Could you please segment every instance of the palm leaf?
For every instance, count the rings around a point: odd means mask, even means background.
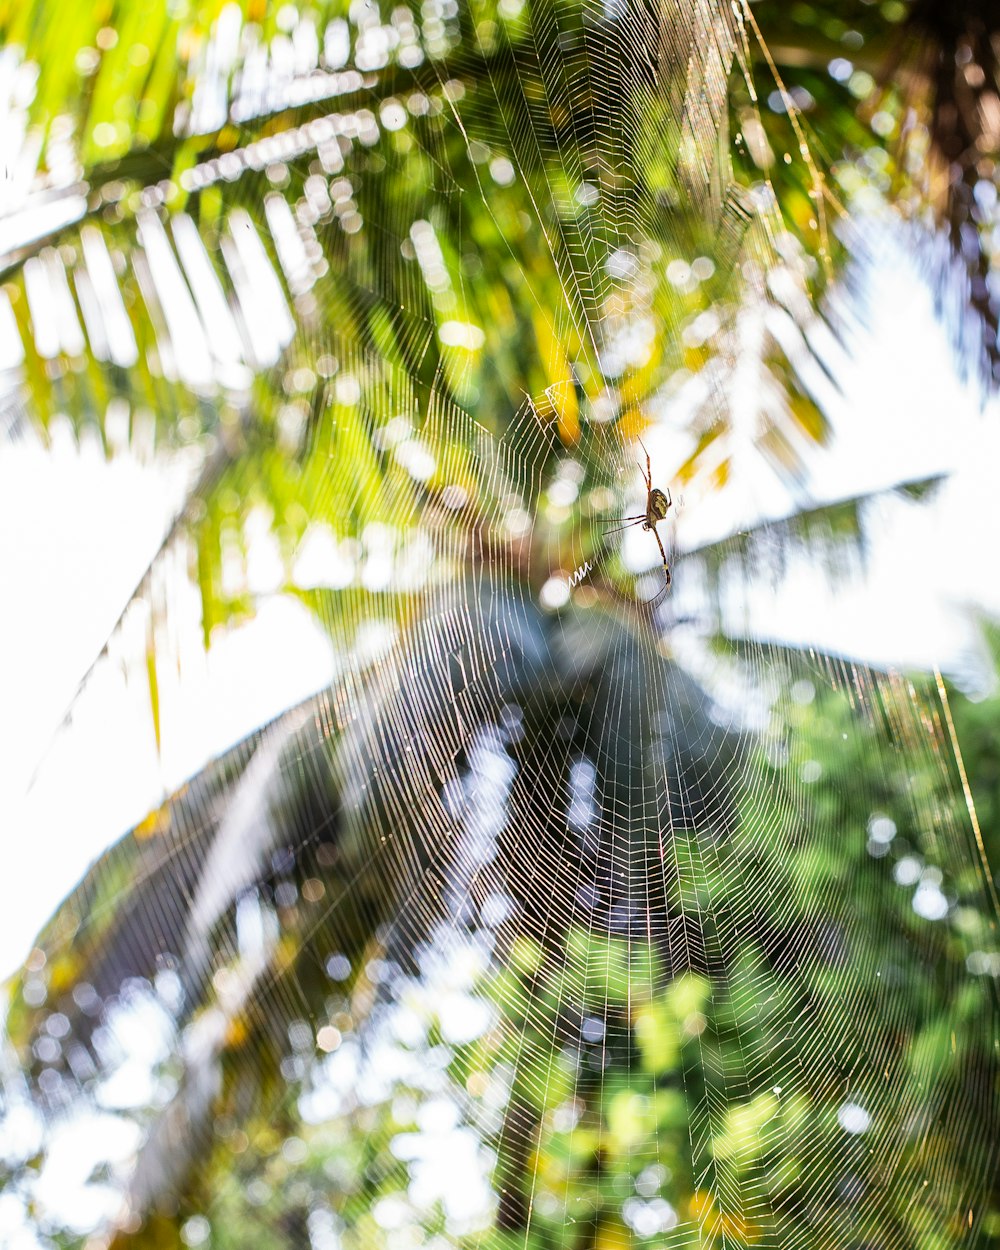
[[[734,814],[725,803],[725,753],[709,766],[699,752],[701,694],[679,670],[657,659],[647,680],[664,691],[665,704],[634,702],[630,729],[618,709],[622,679],[651,661],[631,631],[600,614],[559,621],[488,583],[474,593],[478,609],[468,618],[451,609],[451,592],[430,602],[411,635],[417,650],[357,676],[362,710],[344,723],[326,693],[233,750],[97,863],[39,941],[59,966],[45,1010],[64,1013],[78,1042],[90,1046],[104,1003],[106,1022],[124,988],[174,968],[182,989],[172,1027],[186,1037],[177,1095],[155,1119],[131,1186],[132,1211],[138,1214],[183,1181],[215,1100],[219,1074],[237,1057],[243,1099],[253,1072],[255,1109],[264,1109],[276,1088],[286,1029],[297,1018],[319,1019],[330,987],[324,964],[336,952],[356,963],[375,938],[388,961],[407,968],[437,919],[447,919],[449,902],[467,909],[502,888],[517,900],[521,926],[546,944],[559,942],[548,909],[535,910],[540,871],[558,896],[579,890],[577,859],[566,854],[565,812],[542,800],[532,780],[558,726],[571,710],[579,724],[607,725],[607,736],[592,746],[599,764],[592,794],[596,807],[579,849],[594,876],[595,907],[614,930],[619,915],[672,950],[678,935],[660,927],[664,908],[620,885],[616,864],[629,863],[648,840],[646,823],[635,824],[633,850],[618,817],[645,770],[678,769],[668,787],[672,804],[658,816],[664,827],[705,827],[724,837]],[[471,767],[512,706],[523,708],[523,726],[514,748],[519,764],[499,860],[478,859],[459,818],[447,815],[448,786]],[[671,738],[671,752],[662,762],[621,754],[619,734],[648,737],[648,719]],[[582,747],[568,741],[550,785],[558,795],[572,795],[571,771]],[[484,647],[505,651],[505,665],[474,680],[470,651]],[[452,655],[450,670],[433,678],[450,682],[454,698],[439,697],[427,682],[442,648]],[[11,1035],[27,1043],[34,1015],[17,1003],[11,1014]],[[263,942],[246,938],[250,911],[265,915]],[[68,927],[77,930],[70,958],[63,942]],[[534,828],[530,845],[517,832]],[[103,1069],[99,1046],[90,1060]],[[107,905],[124,895],[127,907]]]

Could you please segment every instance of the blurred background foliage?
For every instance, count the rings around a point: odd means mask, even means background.
[[[856,499],[816,509],[801,490],[804,458],[829,437],[831,293],[846,289],[866,249],[863,221],[891,217],[923,258],[962,365],[989,391],[998,373],[995,285],[999,19],[986,2],[723,5],[430,0],[410,6],[0,3],[3,78],[11,121],[0,266],[6,423],[43,440],[65,424],[119,452],[178,460],[188,470],[187,496],[131,605],[147,613],[141,656],[158,740],[162,677],[177,662],[166,560],[196,584],[205,646],[275,594],[292,594],[316,612],[343,663],[334,689],[290,711],[213,763],[103,856],[56,913],[11,991],[3,1121],[22,1125],[1,1184],[45,1245],[474,1246],[774,1245],[940,1248],[999,1240],[995,884],[995,698],[952,703],[985,843],[976,845],[943,694],[928,683],[748,643],[710,601],[708,639],[750,701],[766,685],[767,716],[751,731],[737,727],[636,608],[635,579],[600,528],[633,472],[632,446],[683,399],[667,481],[701,499],[741,482],[749,458],[789,485],[789,532],[857,535]],[[41,1185],[62,1131],[82,1110],[136,1127],[122,1152],[96,1158],[85,1184],[110,1222],[66,1215]],[[761,559],[747,526],[698,550],[708,572]],[[547,586],[587,565],[593,575],[557,617],[536,607]],[[305,575],[304,553],[320,534],[333,553],[321,578]],[[251,568],[262,528],[279,558],[263,582]],[[373,620],[402,644],[366,653]]]
[[[856,711],[819,668],[810,680],[787,670],[788,684],[743,776],[745,788],[729,835],[707,844],[702,832],[674,832],[661,899],[650,898],[638,932],[620,935],[551,913],[543,941],[526,918],[504,937],[502,959],[487,926],[468,933],[460,950],[429,931],[405,968],[386,929],[378,941],[354,904],[358,941],[325,904],[345,875],[335,841],[285,847],[251,897],[281,924],[274,981],[257,980],[252,995],[233,994],[242,973],[234,942],[218,941],[212,1011],[180,1012],[171,1025],[191,1034],[221,1007],[229,1013],[215,1032],[222,1085],[214,1086],[210,1118],[197,1104],[201,1057],[175,1039],[155,1066],[157,1095],[132,1199],[154,1198],[141,1228],[126,1221],[114,1244],[307,1245],[335,1237],[345,1248],[398,1243],[557,1247],[655,1244],[666,1235],[683,1245],[900,1244],[922,1247],[987,1244],[1000,1237],[1000,1210],[990,1152],[998,1127],[995,1048],[996,933],[973,849],[943,835],[966,822],[963,795],[933,752],[901,758],[890,720],[875,711],[859,731]],[[85,1037],[79,1010],[96,1022],[114,1001],[166,1012],[170,980],[184,968],[157,952],[158,973],[128,980],[105,1004],[94,949],[126,951],[139,972],[128,916],[108,922],[85,882],[38,944],[50,957],[25,974],[34,1009],[15,1004],[10,1034],[37,1040],[26,1070],[53,1101],[80,1080],[81,1057],[44,1054],[38,1039]],[[989,779],[999,699],[972,703],[958,695],[951,704],[985,815],[996,798]],[[127,877],[125,844],[88,875],[96,884],[114,863],[113,895],[135,905],[147,933],[165,882]],[[98,1042],[105,1079],[128,1061],[120,1039]],[[507,747],[522,767],[533,746],[525,740]],[[132,870],[150,871],[134,834]],[[24,1184],[39,1158],[7,1182]],[[928,803],[937,814],[937,830],[927,831]],[[163,1125],[185,1103],[181,1124]],[[991,822],[987,853],[999,850]]]

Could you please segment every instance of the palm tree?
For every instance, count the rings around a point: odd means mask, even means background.
[[[9,1022],[48,1116],[68,1114],[83,1086],[102,1099],[114,1029],[149,1011],[168,1035],[158,1089],[137,1114],[146,1134],[117,1224],[120,1240],[175,1245],[182,1216],[218,1201],[231,1146],[267,1117],[277,1133],[302,1127],[293,1099],[319,1077],[303,1053],[392,1018],[403,984],[419,984],[434,953],[485,949],[502,1060],[451,1048],[467,1073],[513,1072],[496,1139],[499,1196],[491,1236],[553,1238],[532,1208],[560,1132],[553,1093],[601,1138],[568,1171],[562,1216],[579,1199],[595,1246],[632,1236],[616,1186],[653,1142],[669,1143],[685,1176],[683,1226],[710,1238],[840,1241],[851,1234],[929,1246],[933,1223],[986,1232],[987,1152],[956,1147],[989,1083],[990,998],[965,993],[964,946],[891,911],[871,863],[806,861],[803,829],[832,856],[843,812],[798,813],[795,781],[774,778],[743,695],[734,707],[690,677],[717,635],[744,691],[812,663],[733,637],[731,615],[685,645],[685,615],[712,613],[718,569],[740,549],[730,535],[678,569],[669,599],[649,534],[638,585],[603,528],[632,473],[632,450],[694,378],[705,394],[650,472],[696,499],[767,472],[802,510],[795,474],[826,428],[815,397],[817,302],[847,257],[836,228],[846,210],[829,166],[882,135],[897,161],[898,201],[938,207],[966,269],[989,372],[996,358],[995,317],[984,277],[989,230],[981,209],[989,107],[951,123],[942,67],[950,54],[982,102],[997,79],[986,14],[924,7],[810,18],[768,8],[502,3],[310,12],[227,7],[200,26],[167,8],[123,11],[56,41],[32,6],[0,14],[8,38],[45,66],[29,117],[44,129],[44,165],[4,264],[28,419],[42,432],[57,412],[104,435],[124,405],[137,438],[148,413],[161,447],[198,451],[189,497],[164,544],[198,579],[204,638],[252,613],[248,519],[265,511],[282,554],[282,590],[305,599],[333,638],[342,670],[332,690],[293,710],[215,763],[95,866],[41,939],[48,963],[26,968]],[[901,807],[923,856],[933,801],[942,872],[964,864],[941,702],[916,703],[883,674],[836,678],[874,713],[866,730],[838,707],[810,726],[784,717],[793,748],[833,725],[881,761],[852,814]],[[870,74],[871,131],[851,103],[861,46],[911,65],[911,34],[941,55],[891,86]],[[155,594],[163,552],[135,596],[152,608],[143,656],[156,730],[171,598]],[[347,587],[297,585],[296,557],[321,532],[351,571]],[[906,158],[914,129],[902,101],[926,109],[925,136],[958,174],[923,185]],[[378,1142],[364,1168],[354,1159],[353,1222],[400,1179]],[[891,1169],[915,1187],[930,1168],[936,1188],[906,1215],[885,1197]],[[291,1201],[268,1228],[277,1244],[302,1244],[309,1201]],[[619,1126],[628,1093],[665,1107],[629,1135]],[[852,1145],[878,1106],[891,1110],[868,1165]],[[880,995],[860,982],[884,955],[907,990]],[[894,779],[901,759],[926,768],[927,790],[915,799]],[[971,1035],[964,1072],[944,1057],[955,1020]],[[848,875],[878,903],[854,909],[832,896]],[[913,950],[943,970],[936,992],[916,978]],[[757,571],[774,527],[765,525],[745,541]],[[976,863],[960,891],[972,910],[985,883]],[[922,716],[936,725],[931,759],[916,734]],[[679,1130],[669,1096],[681,1088],[690,1102]],[[372,621],[383,622],[388,642],[365,652]],[[771,1180],[793,1161],[811,1180]],[[766,80],[777,94],[762,110],[753,86]],[[805,1100],[779,1112],[782,1088]],[[824,73],[835,51],[855,62]],[[890,1094],[871,1084],[882,1061]]]

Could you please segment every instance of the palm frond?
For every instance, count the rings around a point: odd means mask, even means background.
[[[420,641],[415,654],[355,674],[365,712],[346,721],[325,693],[240,745],[176,795],[155,818],[130,834],[94,866],[39,940],[42,950],[63,950],[68,927],[78,933],[45,1008],[63,1013],[97,1073],[110,1074],[97,1024],[108,1025],[121,999],[167,968],[180,986],[170,1025],[183,1040],[175,1097],[154,1114],[130,1189],[131,1215],[140,1218],[162,1194],[182,1188],[225,1074],[232,1073],[245,1108],[265,1109],[293,1020],[319,1018],[330,991],[329,955],[355,966],[374,941],[382,959],[405,968],[437,917],[503,890],[519,901],[524,931],[558,946],[547,910],[534,911],[532,882],[540,870],[551,874],[550,891],[571,896],[578,887],[576,858],[565,856],[566,818],[558,804],[542,803],[532,781],[534,756],[545,751],[569,707],[591,709],[581,723],[607,724],[606,737],[596,744],[595,816],[579,850],[595,873],[595,907],[611,925],[626,910],[637,933],[652,933],[670,950],[664,907],[624,894],[613,865],[623,856],[621,806],[648,770],[676,769],[663,827],[689,828],[708,819],[722,838],[735,813],[726,802],[726,754],[709,766],[698,748],[702,699],[683,673],[661,660],[652,661],[631,631],[604,615],[555,620],[494,584],[471,590],[478,610],[469,619],[450,610],[451,591],[432,600],[410,637]],[[520,763],[498,856],[476,857],[475,834],[448,805],[449,788],[502,729],[505,707],[524,709],[522,735],[509,744]],[[669,697],[662,708],[637,699],[630,713],[636,738],[648,732],[647,719],[673,742],[669,762],[626,755],[618,749],[620,686],[625,674],[652,663],[665,669]],[[462,689],[462,656],[469,647],[506,646],[503,672]],[[453,700],[432,696],[433,658],[446,646],[455,658]],[[34,1014],[18,999],[10,1016],[11,1035],[25,1048],[32,1037]],[[575,753],[569,743],[553,787],[568,796]],[[527,844],[517,834],[541,819],[545,828]],[[640,848],[648,830],[638,823],[628,834]],[[398,806],[399,786],[410,795],[405,811]],[[127,907],[110,905],[124,894]]]

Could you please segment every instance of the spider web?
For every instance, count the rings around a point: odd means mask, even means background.
[[[34,1037],[38,1104],[58,1129],[84,1100],[111,1109],[143,1028],[161,1039],[147,1054],[152,1096],[128,1113],[144,1133],[121,1171],[120,1233],[153,1237],[164,1220],[190,1245],[272,1236],[278,1244],[536,1246],[985,1244],[995,1164],[995,900],[943,686],[757,640],[748,625],[750,587],[781,578],[783,547],[761,516],[775,470],[740,401],[714,383],[705,401],[730,441],[731,537],[698,555],[698,512],[718,494],[718,478],[693,479],[676,526],[662,529],[675,577],[671,595],[654,608],[660,559],[650,534],[602,540],[593,521],[644,505],[632,436],[651,446],[654,485],[668,486],[691,452],[658,377],[642,392],[644,363],[663,337],[683,338],[694,321],[657,297],[654,273],[713,254],[712,268],[764,266],[776,221],[764,184],[750,200],[730,180],[726,97],[750,45],[741,11],[712,5],[500,8],[478,25],[448,2],[422,10],[435,84],[372,112],[331,112],[282,135],[258,138],[186,175],[192,193],[251,168],[302,174],[295,219],[277,191],[262,202],[286,290],[283,369],[311,371],[300,491],[313,509],[336,518],[350,581],[313,602],[345,661],[333,687],[248,740],[176,798],[160,820],[108,854],[58,916],[22,983],[23,1004],[44,1010]],[[250,365],[266,360],[268,320],[250,307],[267,283],[234,228],[253,229],[251,192],[230,217],[229,265]],[[398,10],[391,22],[351,9],[353,66],[304,80],[335,95],[354,90],[382,30],[414,48]],[[434,173],[429,188],[407,177],[406,118],[436,118],[422,140]],[[144,224],[151,304],[171,281],[152,217]],[[229,117],[252,119],[283,85],[264,78],[256,105],[245,74]],[[85,982],[59,983],[58,962],[80,941],[93,945]],[[393,170],[392,196],[365,198],[379,167],[349,162],[364,148]],[[185,333],[174,308],[158,340],[179,349]],[[188,1174],[195,1157],[210,1160],[202,1188]],[[194,109],[213,107],[210,75]],[[501,276],[509,302],[488,302]],[[694,239],[683,201],[705,229]]]

